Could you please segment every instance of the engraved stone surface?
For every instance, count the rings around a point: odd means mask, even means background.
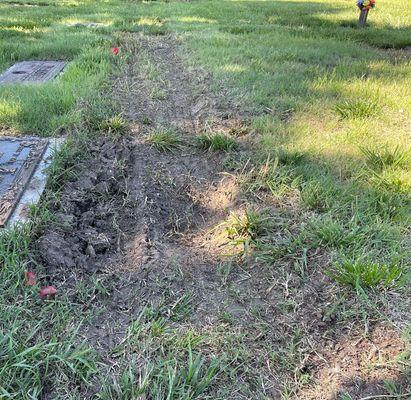
[[[39,138],[28,138],[0,137],[0,227],[4,227],[9,217],[18,203],[23,192],[39,162],[42,158],[48,144],[48,140]]]
[[[24,61],[15,64],[0,76],[0,83],[29,82],[45,82],[57,76],[65,67],[65,62],[57,61]]]

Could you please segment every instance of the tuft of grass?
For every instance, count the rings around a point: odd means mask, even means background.
[[[166,129],[168,130],[163,130],[153,133],[148,136],[148,140],[157,150],[162,151],[171,151],[180,147],[182,142],[175,131],[170,129]]]
[[[279,163],[285,165],[289,165],[294,166],[299,165],[303,163],[307,160],[307,156],[304,152],[297,150],[289,150],[282,148],[276,152],[276,157],[278,157]]]
[[[196,141],[197,147],[203,150],[218,151],[228,151],[235,148],[237,145],[236,141],[230,136],[218,133],[205,133],[196,137]]]
[[[232,213],[228,220],[224,223],[227,236],[230,240],[230,246],[242,246],[244,254],[245,252],[246,254],[250,246],[256,244],[258,238],[267,233],[269,228],[268,224],[269,218],[256,211],[250,210],[246,210],[243,215]]]
[[[371,168],[377,170],[381,170],[387,167],[402,167],[406,165],[410,157],[410,151],[403,148],[399,145],[391,149],[388,144],[383,147],[377,148],[371,149],[373,148],[360,147],[361,152],[364,154],[366,164]]]
[[[340,247],[345,243],[346,239],[344,229],[340,223],[329,218],[325,218],[317,220],[311,222],[310,226],[317,240],[319,245],[323,245],[333,247]]]
[[[243,122],[234,126],[229,129],[229,134],[232,136],[236,137],[240,137],[246,135],[250,133],[250,128],[245,124],[247,123]]]
[[[335,271],[331,275],[336,281],[342,284],[351,286],[355,288],[364,288],[381,286],[388,287],[398,282],[404,272],[404,268],[397,264],[383,264],[371,261],[356,261],[354,262],[348,261],[335,265]]]
[[[129,126],[128,124],[121,115],[115,115],[115,116],[105,119],[101,124],[101,129],[106,132],[116,140],[120,138],[129,132]]]
[[[336,113],[340,115],[341,118],[346,119],[359,119],[371,117],[379,114],[381,110],[379,103],[375,100],[371,99],[357,99],[355,100],[347,100],[336,104],[335,109]]]
[[[250,194],[255,195],[259,192],[266,192],[276,197],[280,197],[293,190],[298,187],[300,178],[299,176],[295,174],[293,170],[286,168],[281,168],[278,157],[272,160],[270,156],[268,156],[264,163],[258,163],[248,172],[244,176],[244,190]]]
[[[334,202],[335,198],[336,190],[331,180],[325,179],[313,179],[303,184],[300,190],[300,195],[302,203],[309,209],[321,212],[323,212],[331,208]]]

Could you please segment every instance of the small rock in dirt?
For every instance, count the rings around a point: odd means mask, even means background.
[[[56,213],[55,216],[57,223],[63,228],[69,228],[74,227],[76,221],[76,217],[72,214],[60,213]]]
[[[86,254],[92,258],[96,257],[96,253],[94,247],[90,244],[89,243],[86,249]]]
[[[72,202],[76,205],[75,212],[78,216],[84,213],[90,209],[92,205],[92,200],[86,196],[76,196],[78,197],[73,196]]]
[[[110,247],[110,241],[108,237],[103,233],[98,233],[96,230],[92,229],[88,229],[83,232],[86,242],[93,247],[95,254],[103,253],[106,249]]]

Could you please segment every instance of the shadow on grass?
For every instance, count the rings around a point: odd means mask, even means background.
[[[311,37],[345,40],[349,39],[373,46],[384,48],[404,48],[411,45],[411,25],[396,27],[391,26],[386,22],[380,22],[380,13],[386,12],[386,10],[371,11],[369,18],[369,25],[365,28],[359,28],[358,23],[359,10],[353,1],[352,8],[352,17],[342,18],[337,14],[347,14],[348,9],[324,2],[287,1],[275,2],[249,2],[245,1],[240,3],[251,12],[255,6],[264,8],[265,14],[265,22],[274,26],[280,26],[300,37]],[[401,7],[398,13],[401,17]]]

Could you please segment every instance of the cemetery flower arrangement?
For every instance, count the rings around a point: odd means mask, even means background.
[[[375,7],[376,0],[357,0],[357,5],[361,10],[366,9],[366,10],[370,10],[370,9]]]

